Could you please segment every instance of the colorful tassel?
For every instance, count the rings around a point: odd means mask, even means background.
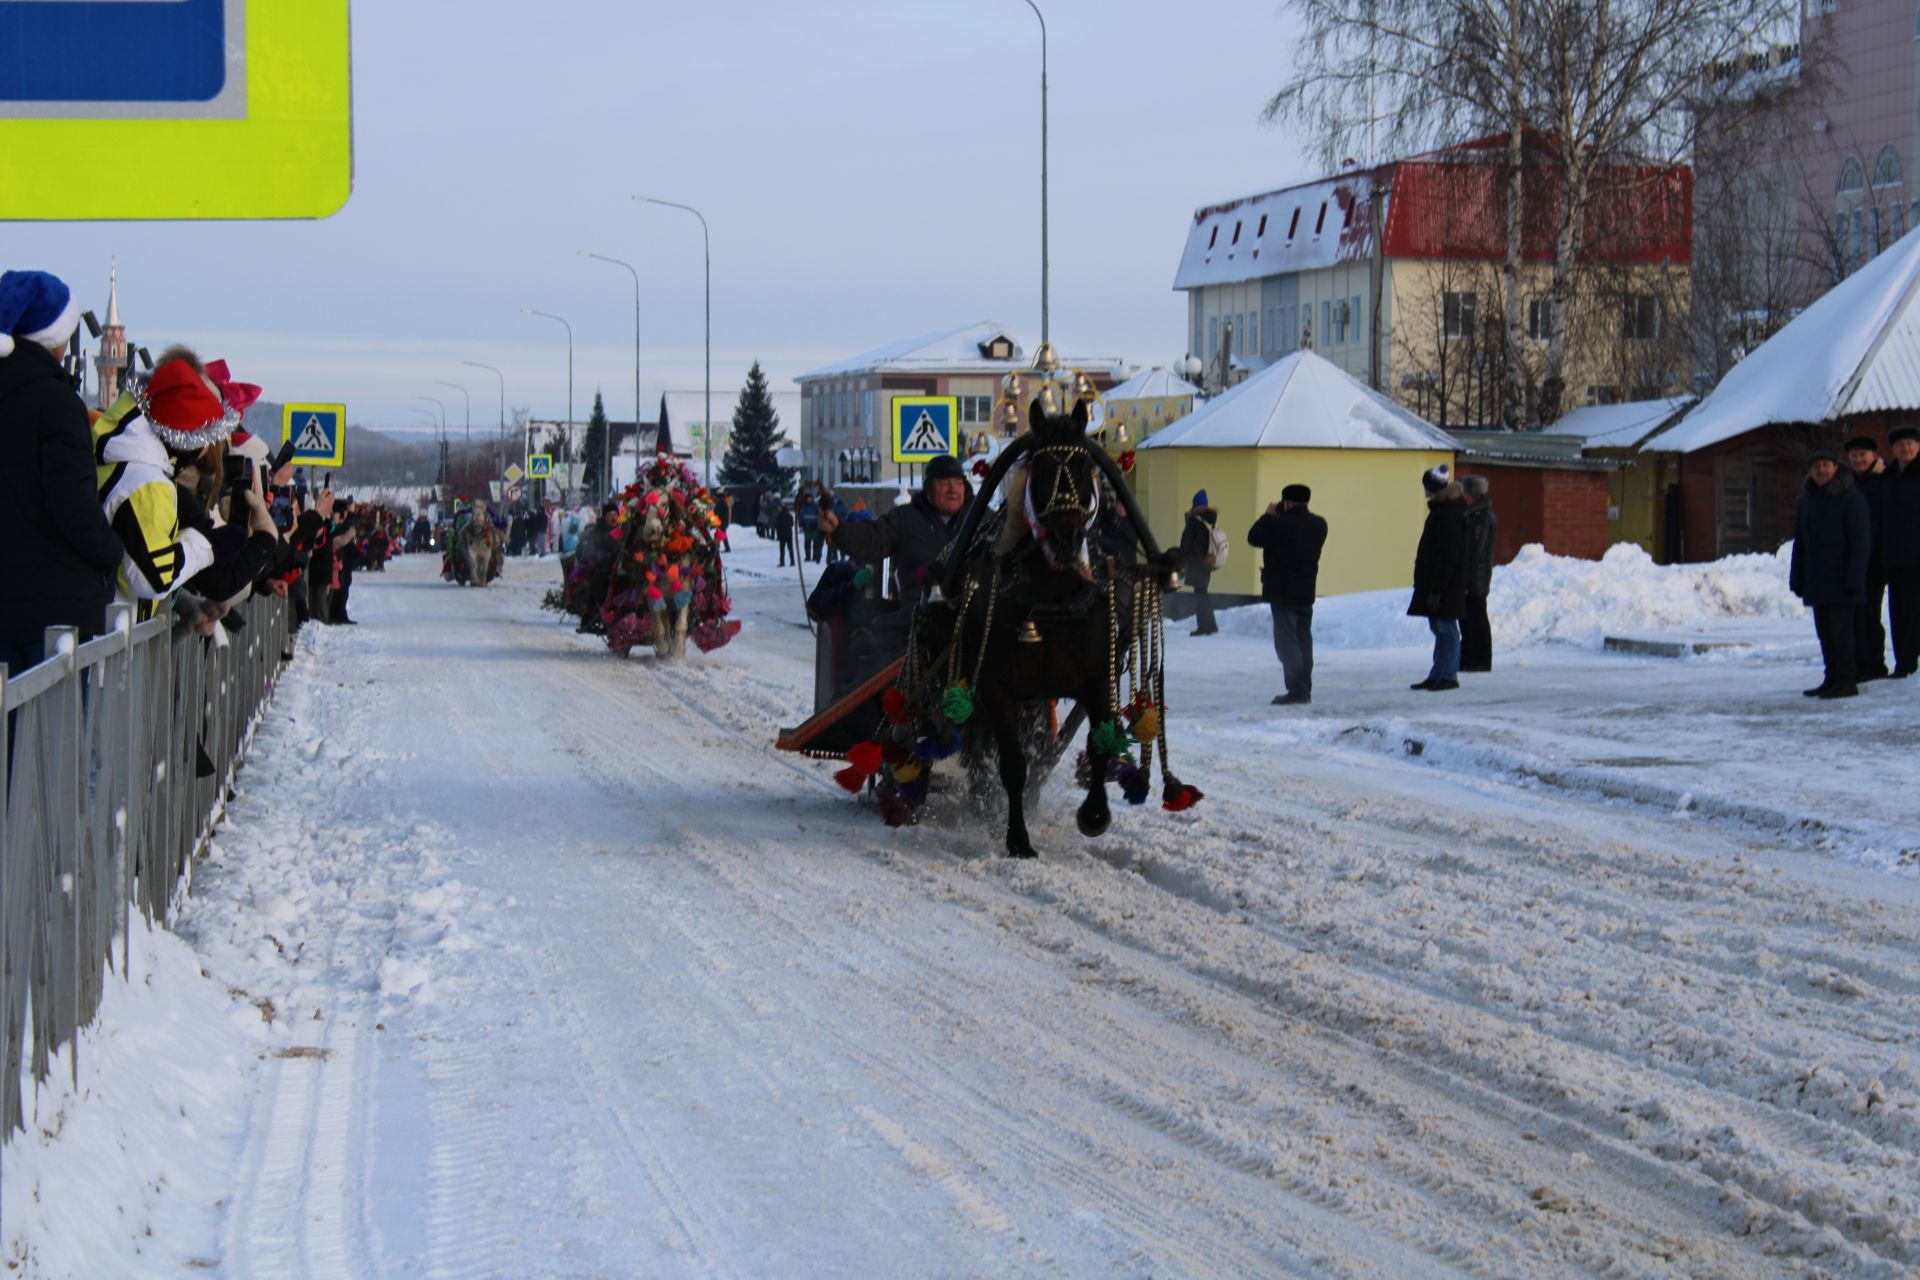
[[[855,573],[853,581],[856,590],[863,591],[872,583],[874,576],[872,566],[864,566]]]
[[[921,776],[921,766],[917,759],[910,759],[904,762],[893,764],[891,768],[892,777],[896,783],[907,783],[913,781]]]
[[[975,709],[972,691],[963,683],[956,683],[945,690],[942,700],[942,710],[946,718],[955,725],[965,724],[971,717]]]
[[[1161,719],[1159,709],[1151,705],[1147,705],[1133,724],[1133,737],[1143,745],[1154,742],[1160,737],[1161,727]]]
[[[846,753],[849,764],[868,775],[878,772],[883,762],[883,749],[879,743],[869,741],[856,744]]]
[[[1170,812],[1178,812],[1188,809],[1204,798],[1204,793],[1192,785],[1182,783],[1172,775],[1168,773],[1163,790],[1163,809]]]
[[[1131,745],[1126,734],[1116,722],[1109,720],[1098,723],[1089,735],[1088,747],[1093,753],[1111,757],[1131,759]]]
[[[1150,788],[1150,779],[1146,770],[1132,764],[1127,764],[1120,769],[1116,779],[1122,790],[1123,797],[1127,803],[1134,805],[1142,805],[1147,798]]]
[[[848,765],[837,771],[833,775],[835,782],[851,793],[858,794],[864,787],[869,774],[861,772],[856,766]]]
[[[883,695],[883,711],[886,718],[894,724],[905,723],[908,713],[908,704],[904,692],[896,687],[886,689]]]
[[[883,819],[889,827],[897,827],[908,824],[912,819],[912,811],[899,795],[889,790],[878,797],[876,806]]]

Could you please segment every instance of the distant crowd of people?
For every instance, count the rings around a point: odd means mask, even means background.
[[[136,376],[104,412],[89,411],[63,361],[80,321],[78,308],[66,283],[43,271],[9,271],[0,276],[0,480],[8,494],[0,504],[0,600],[0,662],[15,673],[45,660],[45,630],[52,626],[74,627],[83,641],[103,633],[110,603],[129,602],[141,619],[170,614],[177,625],[215,640],[241,624],[233,609],[256,592],[289,598],[297,620],[350,625],[349,600],[355,570],[377,569],[399,549],[403,515],[295,482],[290,454],[241,429],[241,419],[262,389],[235,379],[223,360],[205,360],[184,344],[162,351],[150,375]]]

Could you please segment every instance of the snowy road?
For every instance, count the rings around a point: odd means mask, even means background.
[[[1112,833],[1082,842],[1057,778],[1034,826],[1038,865],[998,859],[999,835],[952,812],[891,832],[830,782],[829,767],[767,750],[811,687],[796,584],[751,543],[735,563],[743,636],[676,671],[616,658],[535,608],[546,575],[518,561],[504,590],[458,591],[415,556],[354,588],[360,627],[310,635],[264,728],[219,856],[202,871],[183,929],[246,1016],[271,1000],[250,1099],[230,1138],[231,1184],[212,1206],[159,1202],[183,1242],[166,1264],[233,1276],[1902,1276],[1920,1267],[1920,902],[1913,880],[1769,845],[1742,821],[1680,820],[1667,810],[1395,754],[1319,720],[1278,750],[1217,663],[1175,689],[1174,753],[1209,799],[1187,815],[1118,806]]]

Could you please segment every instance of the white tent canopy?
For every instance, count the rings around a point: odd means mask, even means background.
[[[1459,443],[1450,436],[1308,349],[1284,358],[1140,444],[1142,450],[1171,447],[1459,450]]]
[[[1163,367],[1155,367],[1137,373],[1104,393],[1104,399],[1121,400],[1190,397],[1199,394],[1199,388]]]
[[[1769,424],[1826,422],[1857,413],[1920,408],[1920,255],[1920,235],[1907,235],[1831,290],[1735,366],[1691,413],[1641,446],[1643,451],[1693,452]]]

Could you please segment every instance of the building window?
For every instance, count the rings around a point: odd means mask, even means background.
[[[1590,405],[1607,405],[1619,403],[1619,392],[1617,387],[1610,385],[1597,384],[1587,386],[1586,403]]]
[[[1293,212],[1291,217],[1287,234],[1287,239],[1290,243],[1295,237],[1300,219],[1300,208],[1296,207]]]
[[[1874,188],[1879,189],[1900,185],[1903,179],[1901,163],[1895,148],[1891,144],[1883,146],[1876,159],[1872,181]]]
[[[1258,224],[1256,232],[1256,238],[1260,238],[1264,237],[1267,225],[1268,215],[1263,213]]]
[[[1623,336],[1631,341],[1645,341],[1657,338],[1659,330],[1659,311],[1658,300],[1653,294],[1629,294],[1624,301]]]
[[[1257,355],[1260,351],[1259,341],[1260,325],[1260,314],[1256,311],[1248,313],[1248,324],[1247,349]]]
[[[1444,294],[1443,309],[1444,337],[1448,339],[1473,339],[1477,333],[1478,299],[1476,292],[1450,292]]]
[[[1868,234],[1869,256],[1877,256],[1882,248],[1882,235],[1881,212],[1877,206],[1868,211]]]
[[[1242,227],[1242,223],[1237,220],[1234,229],[1230,245],[1237,245],[1241,235]]]
[[[1320,205],[1315,227],[1315,235],[1317,236],[1322,233],[1324,226],[1327,204],[1323,201]]]
[[[1211,230],[1208,245],[1209,252],[1216,246],[1219,227],[1217,223]]]
[[[1219,336],[1218,331],[1219,317],[1211,317],[1208,322],[1208,340],[1206,352],[1206,358],[1210,362],[1219,350]]]
[[[1551,297],[1536,297],[1529,300],[1527,316],[1528,338],[1538,341],[1547,341],[1551,339],[1552,331],[1553,303]]]
[[[959,396],[958,401],[960,422],[967,424],[985,424],[991,420],[992,396]]]

